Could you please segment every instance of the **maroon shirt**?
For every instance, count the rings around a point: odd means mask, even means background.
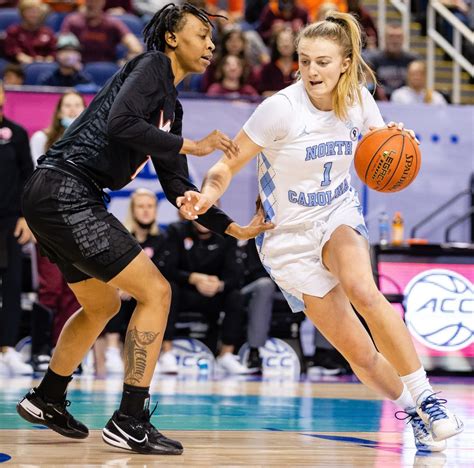
[[[105,7],[105,11],[109,10],[108,9],[121,7],[122,8],[127,12],[129,13],[133,13],[132,1],[130,0],[106,0]]]
[[[107,61],[116,62],[116,48],[121,42],[124,36],[130,33],[129,29],[122,21],[107,14],[103,14],[101,23],[93,27],[87,24],[85,16],[81,13],[74,13],[67,16],[62,26],[61,31],[63,33],[71,32],[77,36],[82,46],[82,54],[83,62]]]
[[[19,53],[24,53],[32,57],[41,56],[43,57],[55,55],[56,39],[52,30],[48,27],[42,26],[36,31],[27,30],[21,25],[12,25],[7,28],[7,35],[5,39],[5,55],[12,60],[16,60],[16,55]]]
[[[292,29],[296,32],[295,26],[298,24],[303,26],[309,23],[309,13],[303,8],[296,6],[292,10],[290,18],[284,18],[279,11],[274,11],[268,3],[263,9],[259,20],[260,24],[257,29],[262,38],[267,44],[270,42],[272,35],[272,26],[275,21],[282,21],[289,24]]]
[[[276,63],[272,62],[267,64],[262,67],[260,75],[259,88],[260,93],[267,91],[278,91],[285,88],[293,83],[296,77],[297,63],[294,64],[294,68],[289,75],[284,75],[282,71]]]
[[[250,85],[246,84],[237,90],[231,90],[226,88],[220,83],[213,83],[209,88],[206,94],[210,96],[226,96],[230,97],[234,96],[237,97],[240,95],[254,96],[258,96],[258,92]]]

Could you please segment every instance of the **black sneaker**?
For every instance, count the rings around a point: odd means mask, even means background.
[[[31,423],[45,425],[54,431],[66,437],[78,439],[83,439],[88,437],[89,431],[85,425],[78,421],[65,409],[70,405],[70,401],[65,399],[60,402],[48,402],[38,395],[36,388],[32,388],[16,406],[18,414],[24,419]]]
[[[183,447],[180,442],[167,438],[162,434],[151,424],[150,420],[153,413],[146,409],[140,419],[125,414],[117,410],[102,431],[102,438],[107,444],[127,450],[143,454],[166,455],[180,455],[183,451]]]
[[[258,348],[250,348],[250,349],[247,362],[247,368],[251,370],[255,373],[262,373],[262,359],[260,356]]]

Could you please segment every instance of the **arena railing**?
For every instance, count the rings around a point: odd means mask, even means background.
[[[410,47],[410,32],[411,10],[411,0],[390,0],[390,3],[400,12],[402,20],[402,27],[404,35],[404,41],[403,46],[404,50],[408,51]],[[377,23],[379,40],[379,47],[384,50],[385,44],[385,28],[387,23],[386,20],[386,11],[387,5],[386,0],[378,0],[378,19]]]
[[[452,91],[451,102],[454,104],[459,104],[461,100],[461,67],[469,73],[471,77],[474,77],[474,65],[463,55],[462,48],[462,37],[466,40],[471,47],[474,45],[474,33],[464,24],[447,8],[437,0],[431,0],[428,5],[427,28],[427,85],[429,89],[434,89],[435,65],[435,44],[442,48],[452,59],[453,63],[452,86]],[[437,13],[453,28],[453,45],[436,30],[436,25]]]

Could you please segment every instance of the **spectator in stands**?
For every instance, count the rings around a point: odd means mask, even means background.
[[[217,64],[217,68],[216,72],[217,82],[212,84],[207,91],[207,95],[212,96],[217,96],[238,97],[243,95],[248,96],[258,96],[258,93],[254,87],[248,84],[249,66],[244,59],[232,55],[228,55],[222,58],[221,62]]]
[[[202,312],[207,320],[211,329],[215,331],[221,310],[226,313],[222,326],[222,344],[217,361],[220,368],[231,374],[246,374],[250,370],[239,362],[238,356],[233,354],[241,338],[244,317],[243,308],[243,299],[239,289],[243,278],[243,269],[237,255],[236,240],[230,237],[224,238],[215,234],[193,221],[185,221],[171,224],[168,229],[168,249],[170,253],[167,268],[173,290],[171,306],[171,314],[178,314],[182,311],[195,311]],[[211,349],[216,347],[209,343]]]
[[[132,0],[106,0],[104,10],[105,8],[106,13],[113,15],[133,14],[134,13],[132,4]]]
[[[267,45],[273,36],[283,29],[288,26],[295,32],[297,32],[305,25],[309,22],[309,15],[306,9],[296,5],[295,0],[271,0],[264,8],[260,17],[260,23],[258,31]]]
[[[54,71],[41,75],[38,79],[38,85],[66,87],[74,87],[78,85],[91,83],[93,81],[91,77],[82,70],[83,66],[82,62],[81,47],[77,38],[73,33],[60,34],[57,43],[57,48],[56,57],[57,67]]]
[[[403,50],[403,42],[404,38],[402,28],[397,25],[387,25],[385,36],[385,50],[369,51],[367,54],[367,61],[371,66],[375,73],[378,81],[383,88],[388,98],[394,90],[405,85],[406,83],[407,68],[410,62],[418,58],[416,56]]]
[[[244,267],[244,286],[240,291],[248,305],[247,309],[248,313],[247,341],[249,346],[249,355],[247,363],[247,368],[261,371],[262,367],[262,360],[259,353],[259,348],[264,346],[269,336],[274,298],[276,288],[275,284],[263,267],[257,252],[254,238],[244,243],[239,241],[239,246]]]
[[[224,56],[231,55],[241,58],[252,66],[255,64],[250,62],[247,44],[247,40],[245,34],[239,29],[234,27],[226,30],[222,36],[218,50],[213,60],[202,76],[202,91],[206,92],[212,84],[217,81],[217,64],[221,62]],[[258,81],[258,75],[252,67],[249,72],[248,82],[253,85]]]
[[[0,0],[0,9],[3,8],[13,8],[17,6],[18,0]]]
[[[264,7],[268,4],[268,0],[245,0],[245,9],[244,16],[247,23],[257,29],[259,25],[260,16]]]
[[[20,354],[14,348],[18,338],[22,313],[21,302],[22,264],[22,246],[34,238],[26,223],[21,211],[20,199],[24,184],[33,171],[33,162],[31,157],[27,133],[25,129],[4,117],[3,110],[5,95],[2,83],[0,81],[0,272],[1,294],[2,300],[0,310],[0,373],[17,374],[31,374],[33,370],[29,364],[24,363]]]
[[[39,281],[38,298],[39,306],[47,310],[52,319],[51,343],[32,343],[32,362],[34,370],[38,372],[46,370],[49,363],[51,349],[55,346],[65,322],[81,307],[57,266],[38,251],[37,264]],[[61,138],[65,131],[74,120],[85,109],[86,105],[83,97],[75,91],[68,91],[62,95],[56,106],[50,126],[33,134],[30,142],[33,159],[36,165],[37,159],[47,151],[55,142]],[[32,337],[36,332],[32,330]]]
[[[6,31],[5,46],[5,56],[11,60],[21,64],[29,64],[35,62],[50,62],[54,61],[54,57],[56,44],[54,33],[50,28],[44,25],[44,21],[47,13],[47,7],[39,0],[20,0],[18,8],[21,16],[21,23],[9,26]]]
[[[42,0],[52,11],[60,13],[70,13],[77,10],[79,8],[84,4],[84,0]]]
[[[132,34],[126,25],[118,19],[104,12],[105,0],[85,0],[85,8],[84,12],[74,13],[67,16],[63,23],[62,28],[63,33],[69,32],[75,34],[78,38],[83,48],[83,59],[85,63],[100,61],[116,62],[116,49],[119,44],[123,44],[127,50],[127,59],[130,59],[142,52],[143,48],[136,36]]]
[[[260,74],[259,87],[259,92],[265,97],[269,96],[293,83],[296,77],[296,73],[298,69],[298,61],[295,46],[295,37],[293,32],[289,27],[279,32],[272,40],[271,62],[263,66]]]
[[[317,14],[316,18],[315,16],[315,21],[320,21],[325,20],[326,16],[331,12],[335,11],[339,11],[337,4],[332,2],[333,1],[327,1],[323,3],[322,3],[319,8]]]
[[[25,73],[22,66],[18,64],[11,63],[6,66],[4,70],[3,81],[4,85],[11,86],[18,86],[23,85],[25,78]]]
[[[134,191],[130,198],[127,216],[124,224],[137,240],[144,251],[164,275],[165,271],[165,261],[168,253],[165,247],[166,243],[166,236],[160,230],[157,224],[158,200],[154,192],[144,188],[139,188]],[[122,304],[118,314],[111,319],[105,328],[103,336],[96,342],[95,355],[97,360],[96,371],[97,375],[102,376],[106,374],[123,373],[123,361],[121,355],[121,340],[124,336],[131,316],[136,306],[135,299],[121,291]],[[171,353],[172,342],[168,335],[174,326],[174,315],[169,315],[168,324],[165,334],[160,355],[160,370],[165,373],[176,373],[178,369],[175,356]]]
[[[447,103],[442,94],[435,90],[427,89],[426,86],[426,65],[423,61],[415,60],[408,65],[407,80],[407,85],[395,90],[391,96],[391,101],[400,104],[407,104],[422,103],[436,105],[446,105]]]
[[[318,21],[325,18],[321,10],[323,4],[328,3],[332,3],[335,7],[335,11],[347,12],[348,8],[347,1],[345,0],[329,0],[301,0],[300,4],[309,12],[310,18],[314,21]]]
[[[362,29],[365,34],[365,39],[363,47],[367,49],[376,49],[378,46],[378,34],[376,26],[374,21],[368,9],[362,4],[362,0],[348,0],[348,11],[357,17]]]

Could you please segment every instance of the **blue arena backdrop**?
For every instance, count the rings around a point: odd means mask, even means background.
[[[367,190],[353,174],[352,180],[362,199],[371,240],[377,242],[377,219],[381,211],[387,211],[391,216],[396,211],[401,211],[405,221],[406,232],[422,218],[460,191],[468,188],[470,175],[473,171],[474,137],[473,127],[474,106],[461,106],[397,105],[389,103],[379,103],[384,120],[404,121],[406,127],[415,129],[421,142],[422,166],[416,181],[406,189],[394,194],[385,194]],[[185,112],[183,134],[190,138],[199,139],[216,128],[232,136],[238,132],[257,104],[252,102],[182,97],[182,101]],[[34,88],[30,91],[8,91],[5,112],[7,116],[25,126],[30,133],[48,125],[58,93],[37,92]],[[239,222],[246,222],[252,215],[257,192],[256,175],[256,164],[249,164],[237,176],[222,201],[223,207]],[[153,173],[153,169],[150,164],[123,190],[112,193],[111,211],[120,219],[124,218],[129,195],[136,187],[146,187],[157,193],[159,198],[163,198],[161,188]],[[421,229],[419,235],[437,243],[443,242],[444,228],[468,210],[470,201],[467,196],[458,200],[451,208]],[[206,171],[220,157],[217,153],[205,158],[189,157],[190,171],[195,184],[199,186]],[[176,210],[167,203],[162,203],[160,207],[160,222],[166,224],[177,219]],[[453,240],[467,242],[470,238],[469,222],[465,221],[452,231]]]

